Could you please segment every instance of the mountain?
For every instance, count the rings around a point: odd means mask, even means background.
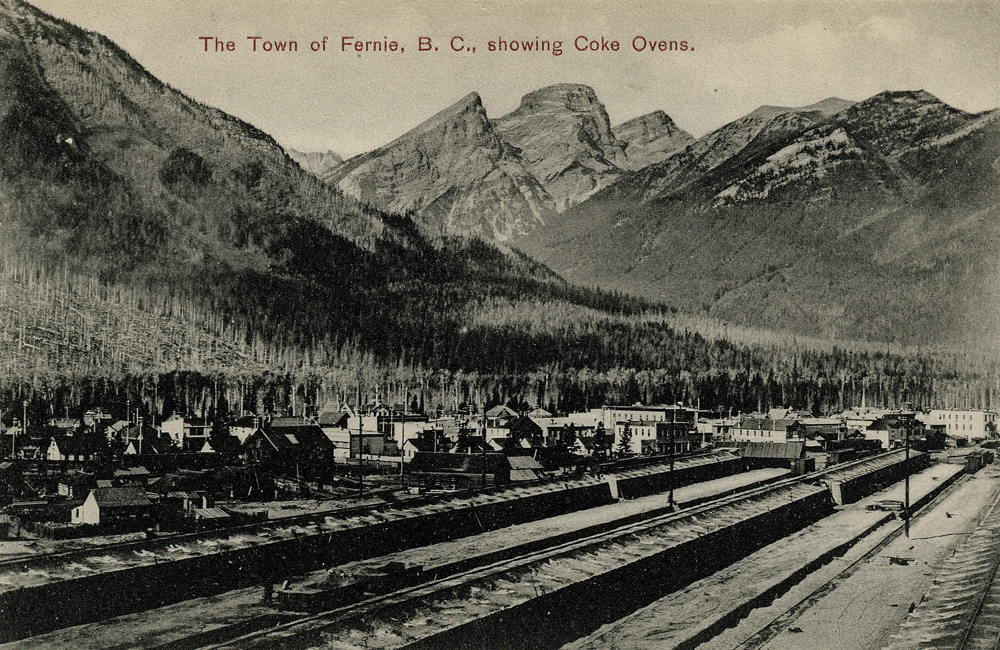
[[[872,403],[973,395],[984,406],[995,368],[976,355],[885,354],[882,344],[840,347],[730,326],[625,295],[573,287],[531,257],[472,238],[428,236],[412,219],[360,203],[304,171],[265,133],[245,122],[194,101],[156,79],[114,43],[14,0],[0,0],[0,349],[0,408],[27,401],[31,420],[87,405],[110,405],[118,414],[140,405],[146,414],[257,412],[314,407],[361,389],[410,403],[415,398],[429,411],[530,399],[555,410],[604,403],[700,401],[744,410],[786,404],[818,410],[849,404],[863,393]],[[973,214],[948,202],[952,190],[989,208],[995,188],[982,180],[998,157],[994,116],[967,116],[912,97],[884,100],[886,128],[873,129],[861,114],[842,124],[852,143],[835,144],[822,169],[852,170],[859,186],[885,180],[871,195],[890,199],[933,184],[940,194],[920,194],[921,206],[943,213],[895,230],[883,218],[888,264],[918,262],[929,281],[950,267],[985,286],[993,278],[958,264],[962,253],[979,258],[995,241],[980,239],[980,223],[997,221],[989,209]],[[602,121],[594,145],[574,150],[578,161],[603,150],[621,179],[573,209],[585,228],[601,224],[590,211],[603,200],[609,216],[625,206],[637,209],[630,219],[649,218],[621,248],[606,249],[618,262],[663,245],[642,237],[665,228],[665,212],[697,222],[700,214],[716,215],[723,222],[747,205],[769,204],[807,181],[780,184],[767,174],[768,155],[799,144],[806,131],[724,163],[679,195],[692,210],[673,210],[669,193],[644,202],[643,174],[618,167],[629,142],[609,137]],[[453,107],[439,121],[413,131],[415,168],[466,170],[469,187],[508,187],[522,183],[539,202],[549,193],[528,169],[547,167],[550,157],[532,161],[499,135],[474,95]],[[668,247],[681,268],[715,253],[729,230],[697,247],[682,230]],[[773,261],[822,260],[820,250],[785,242]],[[945,247],[937,259],[922,255],[921,234],[932,228]],[[777,224],[786,205],[760,217],[762,237],[778,237]],[[422,179],[399,167],[408,187],[437,189],[433,171]],[[343,163],[385,172],[376,155]],[[718,303],[760,286],[744,282],[719,295]],[[853,192],[845,176],[825,181],[837,192]],[[761,259],[753,237],[747,240],[747,265]],[[836,132],[816,132],[811,142],[840,142]],[[451,149],[473,141],[464,164]],[[851,164],[834,164],[855,148],[862,152]],[[805,144],[787,160],[819,153]],[[859,291],[881,301],[879,284]],[[845,254],[866,255],[866,249],[845,247]],[[767,271],[776,283],[781,265]],[[581,244],[573,230],[569,250]],[[909,111],[905,124],[893,114]]]
[[[0,263],[4,277],[22,285],[14,304],[0,323],[0,340],[18,342],[13,360],[6,356],[0,372],[58,372],[69,357],[116,371],[211,366],[209,348],[231,347],[261,365],[294,367],[308,359],[339,364],[345,357],[373,363],[405,356],[410,364],[442,363],[440,342],[456,336],[476,304],[491,297],[549,295],[571,290],[548,270],[517,253],[504,253],[481,242],[426,239],[409,218],[360,204],[300,168],[271,137],[246,122],[194,101],[159,81],[109,39],[52,17],[19,0],[0,0]],[[110,308],[148,312],[149,336],[128,347],[114,327],[105,327],[104,343],[97,345],[90,334]],[[56,314],[77,331],[40,336],[34,344],[28,334],[42,322],[29,314]],[[472,99],[463,111],[470,133],[478,128]],[[500,169],[507,148],[494,138]],[[57,351],[43,363],[41,343]],[[532,176],[517,170],[526,186],[535,187]],[[489,140],[490,123],[481,121],[483,139]],[[171,346],[191,352],[161,352]],[[68,355],[74,345],[82,348],[79,355]]]
[[[618,140],[626,143],[626,153],[629,169],[636,170],[664,160],[672,154],[683,149],[695,140],[691,135],[677,127],[671,118],[662,111],[656,111],[625,122],[612,128],[612,133]]]
[[[514,149],[501,138],[488,118],[478,93],[471,93],[386,146],[350,159],[323,178],[347,194],[385,210],[418,213],[420,220],[431,233],[442,234],[478,235],[490,239],[505,240],[531,229],[555,210],[552,199],[535,178],[526,171]]]
[[[523,165],[543,186],[561,210],[578,203],[617,178],[619,170],[626,166],[625,143],[618,140],[612,132],[609,116],[591,88],[576,84],[557,84],[524,95],[518,108],[494,122],[498,135],[518,149]]]
[[[648,184],[647,197],[666,192],[699,177],[745,149],[752,143],[759,146],[777,140],[791,133],[797,133],[850,106],[852,102],[835,98],[829,98],[818,103],[803,107],[761,106],[745,116],[739,118],[700,138],[659,165],[651,165],[640,184]]]
[[[323,175],[325,180],[350,196],[388,211],[412,212],[425,231],[437,235],[473,235],[503,243],[541,228],[552,215],[582,201],[620,177],[622,173],[662,159],[691,139],[660,111],[623,124],[620,137],[613,132],[607,113],[591,88],[576,84],[557,84],[524,95],[518,108],[505,116],[490,120],[478,94],[472,93],[387,145],[353,158]]]
[[[733,322],[825,336],[921,343],[949,341],[997,345],[997,338],[999,221],[1000,121],[997,113],[969,114],[949,106],[924,91],[885,92],[853,105],[835,99],[800,108],[763,107],[701,138],[670,158],[628,175],[580,205],[549,221],[546,228],[515,244],[572,281],[630,291]]]
[[[287,154],[306,171],[318,177],[322,177],[342,163],[343,159],[333,151],[319,152],[304,152],[293,149],[288,149]]]

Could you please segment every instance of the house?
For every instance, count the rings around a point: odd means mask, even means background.
[[[741,418],[738,424],[731,432],[731,440],[738,442],[780,442],[778,443],[804,441],[803,429],[799,421],[795,419],[760,417],[749,416]]]
[[[86,462],[96,460],[98,453],[98,449],[95,441],[88,436],[76,435],[71,436],[63,435],[56,435],[51,437],[46,450],[46,459],[50,461],[71,461]]]
[[[114,484],[119,486],[122,485],[133,485],[144,486],[148,484],[151,474],[148,469],[142,466],[134,466],[134,467],[114,469]]]
[[[613,450],[614,452],[631,454],[654,453],[657,437],[657,421],[649,420],[632,420],[616,422]]]
[[[236,419],[228,424],[228,428],[229,434],[238,440],[240,445],[244,444],[246,440],[260,428],[260,419],[256,416],[247,416]]]
[[[59,495],[75,500],[81,500],[86,498],[89,493],[93,488],[97,487],[97,483],[93,474],[81,473],[76,474],[70,474],[58,482],[57,490]]]
[[[143,429],[138,425],[133,425],[124,431],[124,449],[120,452],[124,455],[157,455],[175,453],[179,450],[174,446],[173,439],[166,435],[160,435],[155,429],[149,428]]]
[[[131,421],[123,420],[119,420],[105,428],[105,435],[110,440],[120,439],[122,437],[122,433],[132,425]]]
[[[880,441],[884,450],[905,446],[908,437],[912,440],[919,438],[923,432],[923,425],[910,414],[895,414],[878,418],[863,432],[866,439]]]
[[[659,455],[672,454],[678,454],[688,452],[701,446],[702,436],[698,431],[696,422],[697,412],[693,410],[686,410],[686,412],[677,414],[678,417],[656,423],[655,449],[651,452]]]
[[[183,451],[200,451],[211,435],[212,427],[207,421],[199,423],[187,419],[175,413],[161,423],[158,430],[163,434],[170,437],[176,447]]]
[[[687,432],[696,430],[697,409],[676,405],[648,405],[637,404],[630,406],[606,406],[601,409],[600,423],[607,432],[614,432],[613,450],[632,454],[647,453],[660,453],[660,449],[667,443],[666,439],[658,440],[658,430],[667,432],[669,437],[669,431],[681,432]],[[668,429],[657,429],[657,423],[668,423]]]
[[[512,422],[519,418],[519,414],[509,407],[502,405],[497,405],[486,411],[484,415],[485,421],[486,440],[490,440],[496,438],[506,438],[510,437],[510,427]]]
[[[334,446],[318,424],[305,418],[280,417],[273,420],[246,439],[242,446],[246,457],[254,462],[267,462],[288,463],[314,461],[331,461],[334,457]]]
[[[208,509],[214,507],[214,501],[206,491],[198,490],[193,491],[170,491],[161,497],[161,503],[182,513],[186,516],[193,516],[193,512],[198,509]]]
[[[104,423],[111,420],[112,416],[106,413],[102,409],[99,408],[95,409],[90,409],[83,414],[82,422],[84,426],[94,430],[104,426]]]
[[[44,427],[29,424],[27,428],[22,428],[19,421],[15,420],[14,424],[4,431],[4,439],[0,445],[0,455],[11,458],[34,459],[45,458],[51,437]]]
[[[129,486],[125,487],[97,488],[92,489],[83,504],[73,509],[71,521],[76,524],[87,524],[113,526],[142,527],[152,522],[152,503],[142,487]]]
[[[432,453],[436,451],[435,447],[435,443],[432,439],[422,438],[413,438],[406,441],[403,446],[402,454],[404,462],[409,463],[414,458],[417,453]]]
[[[570,449],[572,453],[582,456],[593,456],[595,449],[595,436],[578,436],[573,443]]]

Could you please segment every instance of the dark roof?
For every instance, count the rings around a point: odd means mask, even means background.
[[[176,450],[173,440],[167,435],[161,436],[155,433],[151,435],[146,432],[141,440],[137,439],[130,440],[129,442],[139,455],[162,454],[175,452]]]
[[[502,416],[517,417],[518,413],[506,406],[502,405],[498,405],[486,411],[485,416],[489,418],[494,418]]]
[[[97,449],[96,440],[90,437],[76,436],[57,435],[52,437],[62,455],[91,455],[95,453]]]
[[[277,418],[276,421],[296,420],[299,425],[293,425],[281,422],[276,426],[274,420],[266,427],[247,439],[247,443],[256,436],[261,435],[274,448],[279,451],[286,451],[302,449],[333,449],[333,444],[326,436],[319,425],[307,423],[303,424],[303,420],[296,418]]]
[[[420,438],[413,438],[405,440],[404,445],[409,444],[414,447],[417,451],[424,452],[433,452],[434,448],[434,441]]]
[[[210,472],[206,471],[190,472],[192,471],[182,471],[174,473],[168,474],[155,481],[150,485],[149,490],[161,494],[167,494],[174,491],[184,491],[207,490],[213,481]]]
[[[81,473],[77,474],[69,474],[63,477],[58,483],[63,484],[70,486],[89,487],[97,484],[96,480],[93,474],[85,473]]]
[[[349,415],[349,413],[345,411],[324,411],[318,415],[318,424],[322,427],[337,427],[344,426]]]
[[[128,487],[97,488],[91,491],[100,507],[114,507],[147,506],[152,504],[146,495],[145,488],[128,486]]]
[[[483,439],[479,438],[471,438],[455,445],[450,451],[450,453],[465,454],[471,453],[480,454],[486,451],[493,452],[492,448],[487,445]]]
[[[136,467],[122,468],[114,470],[114,475],[117,477],[132,476],[150,476],[150,471],[143,466],[134,466]]]
[[[445,452],[417,452],[408,467],[408,472],[465,473],[477,474],[483,472],[484,464],[487,473],[495,474],[508,468],[507,459],[503,454],[496,452],[488,452],[484,454],[457,454]]]
[[[914,420],[910,418],[902,418],[891,416],[879,417],[868,426],[868,430],[885,430],[901,428],[912,426],[918,428],[914,423]]]
[[[782,443],[780,442],[744,442],[739,444],[740,452],[741,456],[745,458],[771,458],[792,459],[804,457],[805,451],[805,443],[801,442]]]
[[[737,427],[739,429],[778,431],[787,430],[796,426],[798,421],[794,419],[748,418],[741,419]]]

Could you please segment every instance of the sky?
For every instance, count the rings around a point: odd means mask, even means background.
[[[516,109],[522,95],[549,84],[568,82],[592,86],[614,125],[655,110],[663,110],[696,138],[762,105],[802,106],[833,96],[859,101],[884,90],[926,90],[952,106],[974,112],[1000,107],[1000,0],[950,1],[906,0],[693,0],[687,1],[605,0],[399,0],[33,0],[44,11],[110,37],[157,77],[198,101],[222,109],[264,130],[287,148],[335,152],[347,158],[383,145],[475,90],[492,118]],[[562,52],[488,52],[489,42],[497,39],[562,41]],[[341,51],[343,36],[372,41],[396,40],[402,53]],[[637,51],[634,42],[687,41],[688,51]],[[298,52],[263,52],[263,41],[298,41]],[[577,51],[575,43],[602,42],[619,42],[619,50]],[[234,42],[234,51],[216,53],[200,36]],[[431,51],[419,52],[419,37],[431,38]],[[249,36],[261,36],[255,53]]]

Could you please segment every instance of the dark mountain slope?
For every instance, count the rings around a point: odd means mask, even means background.
[[[990,312],[986,278],[994,278],[996,188],[995,121],[949,108],[925,92],[883,93],[828,117],[782,114],[761,125],[753,114],[717,131],[664,162],[631,175],[550,224],[548,231],[518,244],[573,281],[638,290],[645,295],[663,298],[683,309],[704,310],[716,317],[761,326],[825,335],[926,342],[977,339]]]

